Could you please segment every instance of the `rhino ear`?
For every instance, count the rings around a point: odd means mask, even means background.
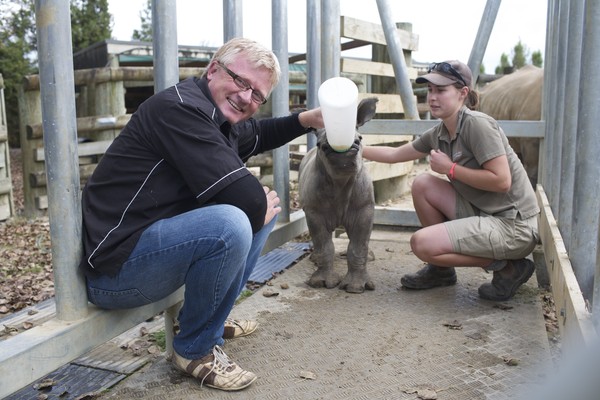
[[[376,105],[379,99],[375,97],[367,98],[360,101],[357,110],[357,121],[356,126],[357,128],[363,125],[374,117],[376,112]]]

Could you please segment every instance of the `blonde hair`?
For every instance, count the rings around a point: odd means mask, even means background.
[[[235,61],[239,55],[243,55],[254,67],[267,69],[270,73],[271,77],[270,82],[273,89],[278,83],[281,75],[281,71],[279,63],[274,53],[262,45],[255,41],[250,39],[238,37],[230,40],[220,47],[213,56],[211,62],[217,61],[227,65]],[[202,74],[206,77],[207,70]]]

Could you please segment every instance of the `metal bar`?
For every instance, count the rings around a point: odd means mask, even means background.
[[[384,34],[387,44],[387,50],[390,57],[395,75],[396,84],[399,92],[404,111],[405,118],[411,120],[418,120],[420,119],[417,107],[417,102],[412,89],[412,85],[409,78],[403,50],[400,41],[396,25],[393,21],[393,17],[391,7],[387,0],[377,0],[377,4]]]
[[[152,0],[153,49],[154,73],[154,87],[155,93],[175,84],[179,81],[178,48],[177,39],[176,0]]]
[[[473,86],[477,82],[481,65],[498,12],[500,6],[501,0],[487,0],[478,30],[477,35],[472,48],[468,62],[468,65],[472,72],[472,78]]]
[[[7,396],[73,360],[97,346],[106,342],[166,309],[182,301],[184,288],[179,290],[161,300],[138,308],[106,311],[92,306],[84,318],[74,321],[60,321],[56,319],[52,319],[21,333],[0,342],[0,375],[2,379],[0,387],[0,398],[4,399]]]
[[[587,1],[585,5],[585,16],[582,53],[582,65],[580,77],[580,91],[578,115],[578,132],[576,149],[577,155],[577,164],[575,172],[575,190],[573,212],[573,228],[572,244],[570,254],[584,297],[593,302],[593,315],[596,328],[600,330],[600,257],[598,253],[598,240],[600,229],[600,186],[597,181],[600,174],[600,164],[597,159],[600,151],[600,143],[598,139],[598,129],[597,116],[600,109],[600,98],[598,94],[600,90],[600,77],[595,73],[600,67],[600,6],[597,1]]]
[[[284,116],[289,114],[289,74],[288,51],[287,8],[287,0],[272,0],[272,44],[273,50],[280,63],[281,71],[281,78],[279,83],[274,90],[272,95],[273,107],[272,112],[274,116]],[[278,148],[273,151],[273,173],[274,189],[278,193],[282,210],[278,217],[279,221],[288,222],[290,217],[289,170],[289,145],[287,144]]]
[[[153,47],[154,87],[156,93],[178,83],[179,79],[178,45],[177,38],[176,0],[152,0]],[[173,342],[174,320],[171,315],[178,306],[176,305],[166,311],[166,316],[164,320],[166,336],[166,350],[167,354],[173,353]]]
[[[340,35],[340,4],[339,0],[321,0],[321,82],[333,77],[339,76],[340,72],[340,58],[341,54]]]
[[[69,3],[59,0],[36,0],[35,5],[40,76],[40,86],[44,134],[44,145],[47,170],[49,206],[48,211],[52,248],[52,259],[58,320],[73,321],[87,316],[87,297],[83,274],[77,269],[82,254],[81,243],[81,216],[79,172],[78,164],[76,118]]]
[[[549,181],[550,191],[549,197],[552,210],[557,219],[560,219],[560,214],[562,211],[559,206],[560,190],[561,182],[563,178],[561,174],[562,166],[562,132],[565,106],[565,85],[567,73],[567,45],[569,18],[569,14],[568,1],[561,1],[559,8],[558,45],[556,57],[552,61],[556,63],[555,75],[552,83],[557,86],[556,101],[550,115],[548,117],[549,124],[552,128],[552,155],[550,159],[554,161],[546,167],[551,169],[553,178]]]
[[[226,42],[233,38],[243,36],[243,23],[242,4],[241,0],[223,0],[223,27],[224,31],[223,34],[224,42]]]
[[[575,176],[577,121],[578,116],[576,112],[564,112],[563,125],[562,129],[561,180],[559,195],[560,212],[558,216],[558,223],[561,228],[562,235],[567,251],[571,249],[572,219],[573,199],[575,186],[574,182]],[[569,1],[569,16],[567,57],[568,63],[568,72],[565,78],[565,106],[569,105],[574,110],[578,110],[578,100],[580,89],[580,79],[583,24],[583,1]]]
[[[556,68],[554,60],[556,59],[556,51],[558,39],[558,16],[559,2],[556,0],[548,0],[547,32],[545,53],[546,55],[544,75],[544,98],[541,117],[545,119],[553,115],[557,93],[557,86],[554,81]],[[551,188],[551,183],[553,176],[550,160],[553,160],[552,151],[554,142],[553,127],[549,123],[546,127],[546,132],[544,138],[544,159],[548,165],[544,169],[541,182],[548,197],[552,197]]]
[[[411,120],[379,119],[375,119],[366,123],[359,129],[362,134],[391,135],[412,135],[416,136],[420,135],[429,129],[439,124],[440,120],[421,120],[417,121]],[[543,138],[545,131],[545,121],[524,121],[500,120],[497,121],[507,137],[516,137]]]
[[[307,71],[308,75],[307,82],[307,107],[310,109],[318,106],[318,90],[321,80],[321,32],[320,28],[321,24],[321,0],[307,0]],[[309,133],[307,136],[307,151],[316,146],[316,134]]]

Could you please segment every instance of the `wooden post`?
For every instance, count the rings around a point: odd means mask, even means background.
[[[0,74],[0,221],[6,220],[15,214],[10,168],[10,153],[9,149],[7,125],[5,104],[4,97],[4,84],[2,74]]]
[[[94,100],[94,110],[92,115],[112,115],[116,117],[126,114],[124,82],[121,80],[111,80],[95,84],[95,89],[93,94]],[[88,137],[93,140],[109,140],[113,139],[118,135],[120,131],[116,129],[109,129],[107,130],[97,131],[92,133],[90,132]]]
[[[42,119],[41,112],[41,100],[39,88],[32,90],[26,90],[25,87],[19,87],[18,93],[19,115],[19,130],[22,154],[23,172],[24,214],[25,218],[33,218],[44,215],[47,207],[46,187],[38,188],[32,187],[29,183],[29,177],[38,173],[45,172],[45,167],[43,162],[36,162],[34,155],[36,149],[43,148],[43,139],[35,139],[31,140],[27,139],[26,125],[40,124]],[[45,200],[46,204],[42,204]]]

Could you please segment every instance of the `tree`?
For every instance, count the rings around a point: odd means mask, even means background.
[[[25,75],[37,73],[37,45],[34,2],[30,0],[1,0],[0,5],[0,72],[3,76],[5,87],[4,93],[7,117],[9,144],[14,147],[19,147],[19,134],[18,89]],[[72,47],[75,52],[97,42],[111,37],[111,16],[108,12],[108,0],[71,0],[71,15]]]
[[[74,53],[88,47],[93,44],[110,38],[112,34],[112,17],[108,11],[108,0],[71,0],[70,11],[71,9],[71,24],[73,52]]]
[[[529,58],[530,63],[541,68],[543,65],[543,60],[541,51],[536,51],[529,55],[529,49],[520,41],[513,47],[512,56],[512,63],[509,63],[509,57],[504,52],[501,56],[500,65],[496,67],[495,72],[497,74],[503,74],[509,71],[518,69],[526,65]]]
[[[502,52],[500,61],[500,65],[496,67],[495,72],[495,74],[504,74],[506,70],[510,68],[510,64],[508,60],[508,55]]]
[[[152,21],[152,0],[147,0],[146,8],[140,12],[141,27],[140,30],[134,29],[132,39],[137,40],[143,41],[152,42],[153,38]]]
[[[543,66],[543,58],[540,50],[533,52],[531,58],[532,64],[538,67],[542,68]]]
[[[26,0],[13,0],[11,3],[3,2],[0,11],[0,70],[5,84],[4,93],[6,110],[9,145],[14,147],[19,145],[19,123],[18,100],[18,89],[21,84],[23,76],[36,72],[37,57],[34,12],[34,3]]]

